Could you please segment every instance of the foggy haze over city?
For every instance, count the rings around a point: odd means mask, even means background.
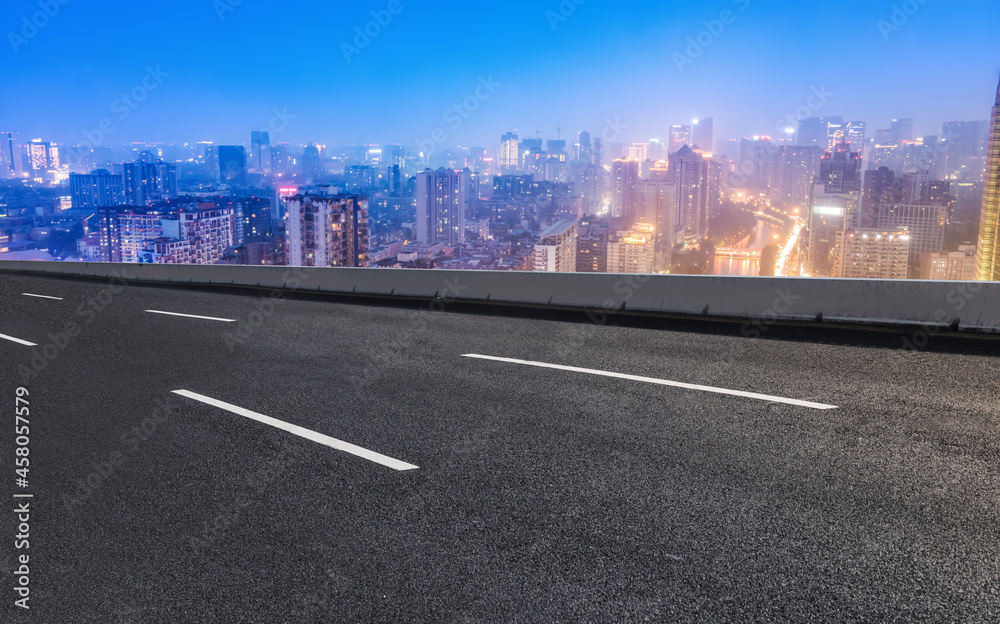
[[[38,2],[19,0],[5,4],[9,60],[0,71],[7,91],[26,95],[8,99],[0,113],[1,126],[72,146],[108,117],[116,123],[108,145],[137,141],[237,143],[252,129],[265,129],[277,108],[295,117],[279,138],[289,143],[337,145],[398,143],[413,148],[441,127],[448,135],[439,149],[496,145],[498,133],[517,128],[522,136],[565,137],[586,129],[597,134],[610,118],[623,125],[625,141],[666,140],[668,125],[714,117],[716,137],[774,135],[778,122],[806,106],[815,89],[830,94],[815,113],[868,121],[870,127],[887,127],[891,118],[913,118],[918,136],[939,134],[944,120],[979,119],[997,67],[993,26],[1000,17],[1000,6],[990,2],[855,2],[798,4],[742,0],[699,3],[615,3],[592,0],[539,1],[457,7],[401,0],[391,13],[388,0],[356,4],[322,3],[276,7],[251,0],[182,0],[164,8],[143,3],[117,5],[109,11],[88,10],[84,3],[52,1],[60,8],[36,33],[20,19],[39,11]],[[124,118],[115,103],[143,81],[149,66],[162,72],[164,81]],[[471,111],[447,112],[474,96],[482,78],[499,85]]]

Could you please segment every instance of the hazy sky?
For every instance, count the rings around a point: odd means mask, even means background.
[[[622,141],[665,138],[667,126],[704,116],[715,117],[717,139],[775,132],[777,120],[813,103],[815,115],[836,115],[868,121],[870,129],[888,126],[891,117],[914,117],[918,134],[937,134],[944,119],[988,119],[1000,70],[1000,3],[993,1],[871,0],[836,2],[757,0],[654,1],[562,0],[448,3],[425,0],[366,0],[347,2],[236,0],[172,0],[168,2],[86,2],[82,0],[41,0],[59,8],[52,17],[44,16],[37,0],[5,0],[0,10],[5,40],[0,67],[0,129],[72,144],[105,122],[102,144],[141,140],[246,143],[251,129],[266,129],[279,110],[289,114],[286,126],[272,135],[272,142],[343,144],[399,142],[409,147],[430,143],[437,128],[441,146],[492,145],[506,129],[554,138],[559,126],[570,140],[582,129],[598,135],[610,119],[625,127]],[[120,100],[134,89],[142,102]],[[689,36],[709,45],[689,49]],[[366,26],[375,37],[355,39]],[[448,111],[466,101],[473,110]],[[43,28],[24,27],[33,17]],[[827,94],[810,101],[814,88]],[[147,77],[147,66],[160,72]]]

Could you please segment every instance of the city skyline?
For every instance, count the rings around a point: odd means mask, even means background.
[[[669,126],[705,116],[716,119],[716,137],[775,135],[781,118],[834,114],[868,121],[870,128],[887,127],[891,118],[914,118],[917,136],[938,134],[944,121],[983,119],[981,104],[1000,65],[989,47],[1000,6],[971,2],[968,10],[932,3],[840,3],[837,8],[802,6],[792,11],[747,0],[728,1],[689,6],[622,6],[591,2],[515,2],[502,13],[473,8],[459,12],[402,0],[347,7],[289,7],[277,12],[249,3],[179,2],[169,15],[152,7],[130,6],[92,15],[73,3],[62,4],[40,29],[26,26],[40,9],[38,3],[14,2],[5,7],[10,60],[2,74],[12,93],[45,93],[45,97],[11,98],[0,119],[4,129],[69,145],[83,142],[108,119],[114,130],[100,132],[103,145],[145,141],[243,143],[251,130],[267,129],[277,116],[283,129],[271,141],[292,143],[433,145],[435,149],[495,145],[498,133],[518,129],[522,136],[566,137],[586,129],[598,134],[610,121],[627,141],[666,140]],[[246,47],[246,38],[287,31],[328,18],[332,26],[319,43],[304,37]],[[152,34],[134,26],[153,19],[166,23]],[[81,41],[107,41],[113,32],[116,45],[79,46]],[[855,28],[841,28],[846,17]],[[784,54],[792,48],[810,53]]]

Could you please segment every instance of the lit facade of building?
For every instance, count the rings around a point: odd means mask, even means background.
[[[87,175],[69,174],[71,204],[73,208],[95,208],[105,206],[119,206],[125,204],[125,195],[122,176],[112,174],[106,170],[96,170]]]
[[[991,117],[989,145],[987,155],[986,179],[984,185],[980,223],[979,248],[977,259],[977,279],[984,281],[1000,281],[1000,85],[997,94]]]
[[[639,181],[639,161],[628,159],[615,159],[612,165],[613,192],[612,207],[612,213],[614,217],[622,219],[627,223],[632,223],[636,218],[638,197],[637,188]]]
[[[674,223],[676,242],[696,243],[707,237],[709,224],[709,200],[710,196],[708,162],[702,153],[684,146],[681,150],[669,157],[669,171],[672,182],[677,188],[677,199]]]
[[[901,280],[907,278],[910,237],[906,230],[852,229],[836,233],[834,277],[861,279],[890,279]]]
[[[838,234],[842,233],[854,224],[854,220],[860,209],[860,193],[836,194],[825,194],[823,185],[818,185],[815,189],[809,217],[808,255],[806,265],[806,273],[813,277],[834,277],[835,267],[835,248]]]
[[[368,200],[365,196],[347,195],[315,195],[307,194],[289,198],[286,203],[287,211],[286,227],[288,264],[292,266],[325,267],[369,267],[369,219]]]
[[[470,173],[469,169],[455,170],[441,168],[435,171],[428,169],[417,175],[416,184],[416,236],[419,241],[427,243],[444,243],[448,245],[457,245],[465,243],[465,218],[469,210],[470,198]]]
[[[539,272],[572,272],[576,271],[577,255],[577,240],[578,228],[576,219],[564,219],[541,233],[539,242],[534,248],[533,254],[534,258],[533,270]]]
[[[976,254],[974,248],[967,251],[932,253],[922,254],[921,263],[920,278],[927,280],[975,281],[977,276]]]
[[[648,225],[639,225],[633,231],[619,232],[616,240],[609,241],[608,247],[607,273],[645,274],[654,273],[655,246],[653,228]]]
[[[916,265],[924,253],[937,253],[943,250],[946,225],[948,220],[947,207],[938,205],[908,204],[888,204],[884,203],[879,206],[878,229],[895,230],[906,228],[912,238],[910,249],[910,261]]]

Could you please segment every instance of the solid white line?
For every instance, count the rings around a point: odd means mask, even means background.
[[[726,395],[762,400],[823,410],[838,409],[837,406],[761,394],[720,388],[625,374],[521,360],[473,354],[466,354],[465,357],[561,370],[630,380]]]
[[[231,323],[237,320],[203,316],[176,313],[153,310],[146,310],[146,312],[150,313],[197,319],[225,322]]]
[[[173,393],[237,414],[341,451],[357,456],[398,471],[404,471],[419,468],[413,465],[343,441],[264,415],[221,401],[199,394],[184,390],[178,390]]]
[[[54,300],[62,301],[62,298],[42,295],[27,293],[22,293],[23,297],[24,296],[47,299]]]
[[[32,347],[37,346],[37,344],[26,341],[6,335],[0,334],[0,339],[11,341],[23,345]]]

